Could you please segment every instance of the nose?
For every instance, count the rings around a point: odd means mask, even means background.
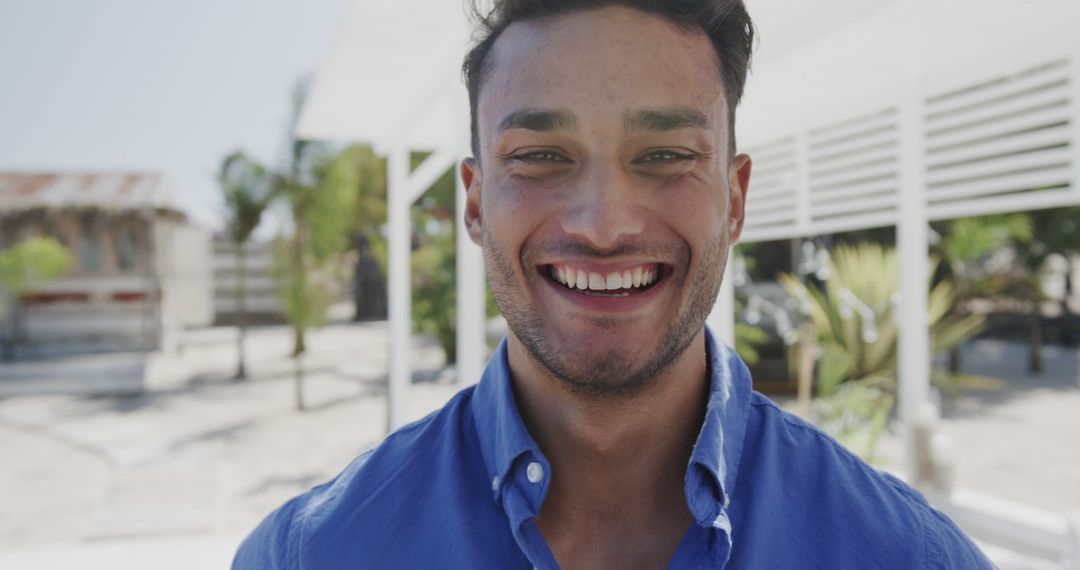
[[[574,192],[574,199],[562,222],[562,228],[566,233],[585,240],[598,249],[612,249],[627,240],[644,232],[645,222],[639,192],[616,165],[597,165],[582,175],[581,182]]]

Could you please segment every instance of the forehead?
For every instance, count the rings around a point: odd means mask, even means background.
[[[535,20],[518,21],[507,28],[496,41],[489,56],[489,71],[477,100],[481,130],[497,118],[521,108],[558,108],[587,113],[591,110],[604,109],[617,113],[630,109],[678,105],[697,109],[711,116],[726,109],[717,55],[705,32],[683,27],[662,17],[621,6],[610,6]]]

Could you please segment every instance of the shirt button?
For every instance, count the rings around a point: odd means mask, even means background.
[[[539,462],[532,462],[527,467],[527,473],[526,471],[527,479],[532,483],[538,483],[544,478],[544,468]]]
[[[492,485],[492,489],[493,491],[497,491],[499,487],[500,483],[500,478],[496,475],[493,479],[491,485]]]

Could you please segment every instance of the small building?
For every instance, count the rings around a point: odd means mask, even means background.
[[[287,322],[274,272],[274,241],[250,240],[245,246],[245,267],[244,324],[252,325],[277,324]],[[216,236],[213,241],[213,271],[214,291],[213,295],[214,323],[218,325],[240,325],[240,319],[237,289],[238,273],[235,243],[224,237]]]
[[[68,274],[22,296],[19,324],[13,339],[16,358],[30,358],[71,353],[168,349],[181,328],[207,325],[212,321],[211,282],[211,248],[208,232],[194,225],[172,204],[164,176],[154,173],[40,173],[0,173],[0,249],[35,236],[54,237],[64,244],[72,255],[72,266]]]

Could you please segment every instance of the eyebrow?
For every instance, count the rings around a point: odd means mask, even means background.
[[[537,131],[575,130],[577,123],[575,116],[570,112],[558,110],[525,109],[511,112],[499,122],[497,129],[499,133],[512,129],[523,129]]]
[[[671,131],[686,128],[693,128],[708,129],[710,124],[708,118],[704,113],[688,107],[672,107],[666,108],[646,109],[628,112],[624,116],[624,127],[627,132],[639,132],[643,131],[662,132]]]

